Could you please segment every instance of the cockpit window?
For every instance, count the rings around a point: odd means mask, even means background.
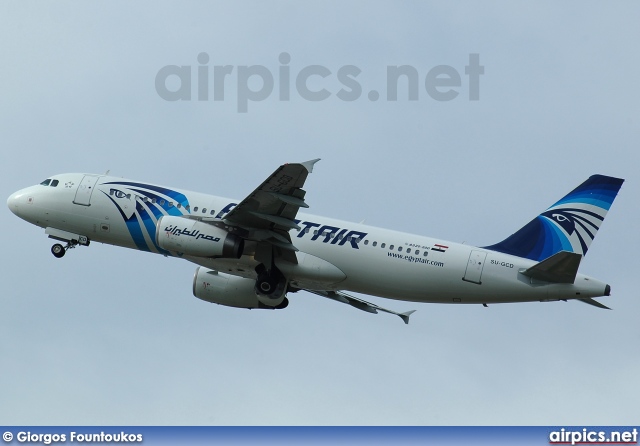
[[[55,187],[59,184],[59,180],[56,179],[52,181],[50,185],[51,187]]]
[[[51,180],[52,179],[47,179],[40,183],[40,184],[44,186],[48,186],[50,184]]]

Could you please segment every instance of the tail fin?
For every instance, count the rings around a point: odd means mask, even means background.
[[[593,175],[587,180],[511,236],[499,243],[484,248],[537,261],[541,261],[561,251],[566,251],[585,255],[599,228],[624,181],[625,180],[601,175]]]

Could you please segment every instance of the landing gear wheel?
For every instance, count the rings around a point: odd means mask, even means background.
[[[57,258],[61,258],[65,255],[66,251],[66,249],[60,244],[54,244],[51,249],[52,254]]]
[[[278,284],[278,280],[272,277],[266,276],[259,279],[257,285],[261,293],[265,295],[271,295],[275,290]]]
[[[258,300],[269,307],[273,307],[279,305],[283,300],[286,293],[287,280],[283,274],[278,269],[275,265],[272,265],[271,269],[267,270],[264,264],[259,264],[256,268],[257,277],[254,288]]]

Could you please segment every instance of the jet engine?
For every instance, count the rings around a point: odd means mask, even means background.
[[[222,229],[207,223],[182,217],[172,216],[163,216],[157,221],[155,238],[159,247],[166,250],[197,257],[236,258],[241,258],[244,245],[243,239]]]
[[[253,280],[221,273],[217,271],[208,269],[203,267],[199,267],[194,275],[193,288],[193,293],[195,297],[205,301],[231,307],[244,308],[282,309],[288,307],[288,299],[284,296],[280,299],[273,301],[272,305],[268,305],[260,301],[254,289],[255,283]]]

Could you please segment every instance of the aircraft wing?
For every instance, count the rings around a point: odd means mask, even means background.
[[[330,291],[304,290],[311,293],[337,301],[343,303],[348,304],[363,311],[371,313],[376,313],[380,311],[396,315],[399,316],[407,325],[409,322],[409,316],[417,310],[412,310],[407,312],[401,313],[386,309],[375,304],[363,300],[339,291]]]
[[[302,188],[309,173],[311,173],[314,165],[320,159],[314,159],[303,163],[285,164],[281,166],[247,197],[229,212],[224,218],[224,223],[238,227],[247,232],[247,239],[258,242],[256,258],[264,257],[265,263],[271,263],[273,248],[277,248],[281,256],[290,261],[297,262],[294,252],[298,250],[293,246],[288,231],[292,229],[300,229],[295,220],[299,208],[309,207],[304,201],[305,192]]]

